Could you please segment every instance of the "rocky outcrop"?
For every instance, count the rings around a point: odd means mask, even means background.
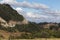
[[[15,21],[11,20],[8,22],[4,20],[4,19],[0,17],[0,25],[6,27],[15,27],[15,25],[19,25],[28,24],[28,22],[25,18],[23,21]]]

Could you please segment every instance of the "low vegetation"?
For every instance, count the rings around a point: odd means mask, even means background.
[[[7,28],[0,25],[0,38],[4,38],[3,39],[5,38],[12,39],[28,39],[41,38],[60,38],[60,23],[48,23],[46,22],[42,23],[38,23],[30,22],[27,24],[17,25],[14,27],[7,27]],[[18,11],[16,11],[9,6],[11,5],[5,4],[0,4],[0,17],[1,17],[8,22],[9,20],[18,21],[23,21],[24,19],[25,18],[21,15],[16,12]]]

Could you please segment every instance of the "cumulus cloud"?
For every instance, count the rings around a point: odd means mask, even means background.
[[[21,14],[23,11],[23,9],[18,7],[14,10],[18,10],[16,11]]]
[[[14,9],[19,13],[19,14],[24,16],[24,17],[28,16],[25,14],[27,14],[22,8],[18,7]]]

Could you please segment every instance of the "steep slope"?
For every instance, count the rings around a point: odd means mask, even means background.
[[[8,4],[0,4],[0,25],[4,26],[5,27],[15,27],[16,24],[20,24],[19,25],[23,24],[27,24],[28,22],[29,21],[25,20],[25,18],[21,15]]]
[[[18,21],[23,21],[24,19],[25,18],[21,15],[17,13],[17,11],[12,8],[11,7],[10,5],[6,4],[0,4],[0,17],[1,17],[7,21],[11,20]]]

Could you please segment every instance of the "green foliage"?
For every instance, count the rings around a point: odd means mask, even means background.
[[[49,33],[45,32],[40,32],[42,33],[39,32],[33,35],[35,36],[33,37],[38,38],[49,38],[50,37]]]
[[[9,27],[6,29],[6,31],[11,32],[16,32],[16,30],[13,26],[13,28]]]
[[[48,29],[54,30],[58,30],[59,27],[57,26],[50,26],[50,28]]]
[[[20,39],[33,39],[33,35],[31,34],[23,33],[25,34],[21,34]]]
[[[38,25],[37,25],[33,23],[28,23],[30,24],[22,25],[16,25],[15,27],[18,31],[23,32],[28,32],[33,33],[37,32],[41,30]]]
[[[6,30],[6,28],[0,25],[0,30]]]
[[[60,38],[60,31],[59,30],[55,33],[54,34],[55,38]]]
[[[0,17],[1,17],[7,21],[12,20],[19,21],[21,21],[25,18],[23,16],[18,13],[17,12],[16,10],[12,9],[10,5],[6,4],[0,4]]]
[[[15,39],[16,37],[17,39],[33,39],[33,38],[60,38],[60,30],[58,30],[59,26],[50,26],[50,28],[52,28],[52,29],[50,29],[48,28],[46,29],[46,28],[41,28],[38,24],[31,22],[29,24],[26,24],[26,25],[16,25],[15,27],[8,27],[8,28],[2,27],[2,26],[0,26],[0,30],[4,30],[9,32],[16,32],[19,31],[19,32],[26,32],[21,34],[20,36],[17,36],[18,37],[12,36],[11,34],[10,38]],[[27,34],[27,33],[30,33],[30,34]],[[42,24],[41,25],[42,25]],[[54,29],[54,30],[53,29]]]

